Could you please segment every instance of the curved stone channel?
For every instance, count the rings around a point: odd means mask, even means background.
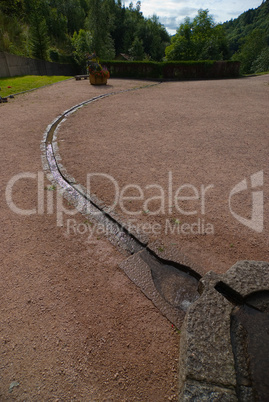
[[[105,227],[110,241],[129,256],[120,266],[128,276],[169,320],[179,328],[182,323],[187,309],[193,302],[199,298],[198,285],[201,275],[189,266],[173,261],[163,259],[154,252],[149,246],[146,236],[127,230],[127,225],[119,220],[117,216],[113,211],[109,211],[103,203],[94,196],[90,194],[70,176],[59,162],[61,160],[58,150],[56,135],[61,123],[67,119],[70,115],[82,107],[103,98],[129,91],[138,90],[160,84],[156,83],[149,85],[100,95],[85,101],[72,107],[56,118],[46,129],[41,146],[43,166],[50,181],[60,186],[62,195],[82,213],[90,219]]]

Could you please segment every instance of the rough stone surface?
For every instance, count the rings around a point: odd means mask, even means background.
[[[213,272],[209,272],[200,280],[199,289],[203,295],[189,308],[182,327],[180,347],[181,352],[180,359],[180,401],[236,401],[236,376],[234,360],[230,336],[230,320],[234,304],[214,288],[220,282],[224,283],[244,297],[254,292],[269,289],[269,264],[265,262],[245,261],[239,261],[223,275],[219,275]],[[247,402],[252,401],[252,390],[246,387],[244,394]]]
[[[210,385],[205,385],[198,382],[191,381],[187,381],[179,396],[179,401],[190,402],[218,402],[216,401],[223,402],[236,402],[237,398],[235,392],[235,391],[222,388]]]
[[[152,278],[151,271],[148,265],[141,259],[140,254],[142,253],[136,253],[124,261],[119,265],[124,271],[127,275],[141,290],[168,319],[178,328],[180,328],[184,319],[185,313],[179,309],[175,308],[163,299],[156,289]]]
[[[267,262],[247,261],[239,261],[232,267],[230,269],[223,277],[224,282],[230,286],[244,297],[254,292],[263,290],[267,290],[269,287],[269,265]]]
[[[206,278],[210,284],[208,288],[202,295],[189,309],[182,328],[181,347],[181,373],[183,380],[187,378],[193,378],[199,381],[217,384],[220,386],[235,386],[235,369],[234,371],[232,348],[230,342],[230,316],[233,306],[221,295],[213,288],[218,281],[218,275],[209,272],[204,279],[205,282]]]

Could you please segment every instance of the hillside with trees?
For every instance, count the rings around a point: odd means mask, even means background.
[[[119,0],[0,0],[0,50],[21,55],[54,61],[68,61],[73,59],[80,64],[86,52],[96,52],[102,59],[113,59],[121,54],[127,54],[134,60],[148,59],[158,61],[162,60],[165,49],[170,41],[169,35],[156,16],[149,18],[144,18],[140,10],[141,2],[137,1],[136,6],[131,3],[126,9]]]
[[[59,62],[75,62],[81,66],[85,61],[85,53],[96,52],[101,59],[112,60],[118,58],[132,60],[172,61],[189,60],[240,60],[243,73],[249,73],[265,71],[269,71],[269,0],[264,1],[258,8],[249,10],[238,17],[223,24],[216,24],[210,14],[208,10],[200,10],[193,20],[187,17],[179,27],[176,34],[171,38],[165,28],[155,15],[150,18],[145,18],[141,11],[141,2],[130,3],[128,7],[123,6],[120,0],[0,0],[0,50],[24,56]]]
[[[237,19],[231,20],[223,24],[223,25],[229,45],[229,49],[232,60],[239,60],[241,63],[241,69],[243,73],[249,73],[269,71],[269,0],[265,0],[258,8],[249,10],[240,15]]]

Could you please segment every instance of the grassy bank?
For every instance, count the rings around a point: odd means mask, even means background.
[[[37,76],[33,75],[31,76],[21,76],[4,78],[0,78],[0,96],[5,97],[10,95],[37,88],[55,83],[61,81],[71,78],[67,76]]]

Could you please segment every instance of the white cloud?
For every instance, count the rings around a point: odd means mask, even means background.
[[[178,0],[167,0],[169,1],[161,0],[141,0],[141,10],[146,18],[154,14],[158,16],[161,23],[165,26],[169,33],[174,34],[179,26],[187,16],[191,18],[195,17],[199,9],[209,9],[209,13],[214,17],[215,22],[220,23],[224,22],[233,18],[236,18],[245,11],[252,8],[257,8],[262,2],[262,0],[206,0],[202,1],[198,0],[192,0],[186,4],[186,1]],[[125,1],[126,7],[130,2]],[[133,5],[137,2],[134,0]]]

